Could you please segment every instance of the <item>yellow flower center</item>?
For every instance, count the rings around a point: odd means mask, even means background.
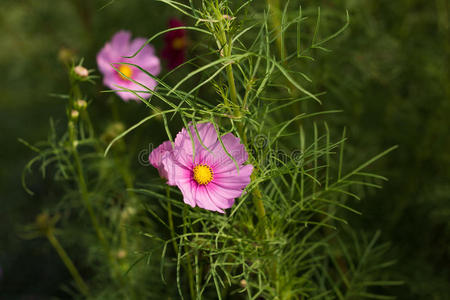
[[[131,77],[133,73],[133,70],[127,65],[120,65],[118,70],[121,72],[119,74],[121,78],[125,80],[130,80],[127,78],[131,78]]]
[[[180,38],[176,38],[172,41],[172,45],[173,49],[178,50],[180,50],[184,48],[185,46],[185,39],[182,37],[178,37]]]
[[[213,180],[213,172],[211,168],[208,165],[204,164],[200,164],[196,166],[195,166],[193,170],[194,175],[194,179],[198,184],[205,185],[209,183]]]

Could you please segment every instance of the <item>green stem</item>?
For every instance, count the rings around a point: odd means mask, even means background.
[[[81,160],[78,153],[76,143],[76,125],[74,121],[70,120],[71,116],[70,115],[72,109],[73,109],[75,100],[79,99],[81,95],[81,92],[79,87],[75,80],[72,78],[70,79],[71,87],[71,95],[70,100],[67,111],[69,120],[68,124],[70,147],[71,145],[72,152],[75,162],[79,188],[81,192],[82,200],[84,205],[87,210],[97,235],[100,241],[109,255],[109,247],[103,234],[100,228],[98,221],[96,217],[89,199],[87,185],[83,173],[82,167]]]
[[[280,0],[267,0],[267,2],[270,7],[271,12],[270,14],[272,26],[276,33],[277,45],[280,55],[281,61],[284,62],[286,57],[286,51],[284,45],[282,27],[281,29],[282,23],[281,25],[280,10]]]
[[[60,257],[66,267],[67,268],[74,279],[76,283],[78,288],[83,295],[86,296],[89,294],[88,288],[86,284],[79,273],[77,269],[68,255],[55,236],[52,230],[48,230],[46,236],[51,244],[54,248]]]
[[[81,194],[82,202],[88,212],[88,214],[97,236],[108,258],[109,262],[113,269],[114,276],[116,276],[115,265],[115,261],[110,250],[108,243],[100,227],[99,223],[92,206],[89,197],[86,181],[84,177],[83,172],[81,161],[79,154],[77,150],[75,134],[75,125],[73,121],[69,121],[68,128],[69,126],[69,139],[71,146],[72,153],[74,160],[77,174],[78,178],[78,184]]]
[[[189,285],[191,297],[192,300],[196,299],[196,291],[194,285],[194,277],[193,272],[191,258],[189,254],[188,257],[188,271]]]
[[[128,198],[128,205],[124,204],[123,206],[126,207],[130,205],[130,202],[132,207],[136,205],[136,195],[133,190],[134,189],[133,178],[130,172],[129,167],[129,163],[126,159],[121,162],[119,157],[114,154],[115,158],[115,163],[117,167],[120,171],[122,175],[125,186],[127,190]],[[128,243],[127,232],[124,226],[125,218],[121,216],[119,223],[119,229],[121,233],[121,247],[126,248]]]
[[[86,209],[87,209],[89,215],[92,223],[99,239],[109,254],[109,247],[104,236],[94,212],[89,198],[88,193],[86,182],[83,173],[81,163],[78,152],[76,148],[74,136],[74,125],[75,124],[71,123],[70,127],[70,132],[73,156],[74,158],[77,171],[79,188],[80,188],[82,199]]]
[[[221,21],[218,22],[218,32],[216,32],[216,37],[218,41],[219,47],[223,47],[223,56],[227,57],[231,56],[232,52],[232,48],[231,39],[227,38],[227,33],[223,25],[221,20],[223,17],[217,2],[215,9],[214,9],[217,19]],[[226,68],[228,83],[230,91],[230,97],[233,104],[236,108],[239,106],[237,98],[237,92],[234,77],[231,61]],[[235,116],[239,117],[241,112],[237,109],[233,109]],[[224,106],[229,107],[228,99],[224,98]]]
[[[176,237],[174,227],[174,225],[172,213],[172,209],[171,204],[169,199],[168,202],[168,207],[167,205],[168,215],[169,225],[172,241],[173,246],[175,251],[175,254],[178,255],[178,246],[176,241]],[[166,194],[167,198],[170,198],[170,188],[168,185],[166,189]]]
[[[227,78],[229,87],[230,95],[231,100],[236,107],[233,111],[235,116],[239,118],[241,115],[241,113],[237,97],[237,93],[233,70],[231,62],[226,68],[227,72]],[[264,205],[262,201],[262,196],[258,186],[256,186],[253,191],[253,201],[255,206],[257,210],[257,214],[260,221],[263,221],[265,218],[265,209]],[[217,35],[221,44],[223,45],[224,51],[225,56],[230,57],[232,54],[232,50],[231,39],[229,36],[227,39],[227,34],[220,21],[219,26],[220,31]],[[240,136],[247,140],[244,136],[243,127],[242,123],[238,121],[238,131]],[[224,105],[227,106],[227,100],[225,99]],[[220,18],[222,16],[219,14],[216,15]],[[252,176],[252,180],[255,180],[254,176]]]
[[[230,97],[232,102],[236,107],[237,108],[238,107],[237,94],[236,88],[233,71],[231,62],[227,67],[226,69],[227,71],[227,75],[230,91]],[[237,109],[235,111],[234,109],[235,116],[239,117],[240,115],[240,111],[241,110]]]
[[[89,115],[87,112],[88,111],[82,111],[82,113],[81,114],[85,121],[88,127],[89,132],[89,136],[90,138],[94,138],[95,134],[93,125]],[[101,150],[98,143],[96,143],[95,147],[96,145],[97,150]]]
[[[122,286],[124,284],[124,280],[120,273],[120,270],[117,270],[117,264],[112,252],[111,252],[109,244],[104,235],[94,211],[89,195],[86,181],[83,172],[82,163],[77,148],[77,138],[76,121],[71,119],[71,112],[74,108],[75,101],[81,98],[81,91],[77,81],[73,78],[70,78],[71,89],[69,102],[67,106],[68,125],[70,148],[72,153],[75,165],[78,186],[81,193],[82,202],[88,212],[90,220],[98,238],[104,250],[111,268],[111,274],[113,278],[118,280]],[[84,115],[85,118],[90,118],[85,110]]]
[[[196,291],[194,285],[194,279],[192,266],[192,262],[190,254],[188,252],[188,247],[184,244],[187,260],[187,268],[188,274],[189,286],[191,298],[192,300],[196,299]],[[183,211],[183,224],[187,224],[185,215],[187,210],[186,205]],[[187,231],[186,230],[186,226],[184,226],[183,228],[183,232],[186,236]]]
[[[262,196],[261,191],[260,191],[258,186],[256,186],[253,191],[253,201],[256,208],[258,217],[261,222],[265,219],[265,209],[264,205],[262,201]],[[230,87],[230,91],[231,99],[237,103],[236,91],[233,73],[231,64],[230,66],[229,64],[230,69],[229,69],[231,74],[228,74],[228,80]],[[245,137],[243,130],[242,124],[238,121],[238,130],[241,137]],[[236,116],[240,116],[240,112],[239,110],[235,110],[235,114]],[[255,180],[254,176],[252,176],[252,180],[254,181]]]
[[[264,221],[265,217],[266,214],[264,205],[262,199],[262,195],[260,190],[258,186],[253,189],[253,201],[256,208],[257,214],[258,217],[260,221]],[[255,177],[253,174],[252,176],[252,181],[256,180],[255,179]]]

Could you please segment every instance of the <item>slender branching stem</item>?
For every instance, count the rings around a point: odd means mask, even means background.
[[[240,115],[240,111],[238,108],[237,93],[236,88],[233,71],[232,64],[233,63],[229,63],[226,69],[227,71],[227,76],[230,92],[230,97],[233,104],[234,105],[236,106],[234,110],[234,113],[236,117],[239,117]]]
[[[231,101],[235,107],[233,111],[235,117],[240,118],[241,116],[241,108],[238,101],[237,94],[236,84],[235,82],[232,63],[230,62],[226,69],[227,71],[227,77]],[[227,33],[224,27],[220,21],[219,23],[218,29],[219,27],[220,32],[216,33],[216,37],[218,37],[220,43],[223,47],[224,56],[229,57],[232,55],[232,49],[231,38],[229,35],[227,38]],[[258,186],[256,186],[253,191],[253,201],[256,208],[258,217],[261,222],[265,219],[265,210],[264,205],[262,199],[262,195],[260,191]],[[238,131],[240,136],[244,137],[243,126],[239,119],[238,124]],[[222,16],[217,8],[216,15],[219,21]],[[224,101],[224,105],[227,106],[226,98]],[[252,177],[253,181],[255,179],[253,175]],[[248,92],[248,88],[246,94],[246,96]],[[247,140],[244,138],[244,142]]]
[[[256,208],[257,214],[258,217],[260,221],[264,221],[266,213],[264,205],[262,199],[262,195],[260,190],[259,187],[257,187],[253,190],[252,195],[253,193],[253,201]],[[252,174],[252,180],[255,180],[254,176]]]
[[[54,234],[52,228],[46,231],[46,236],[49,241],[58,254],[61,259],[68,270],[74,279],[79,290],[84,296],[88,296],[89,292],[88,287],[82,278],[80,274],[70,258]]]
[[[270,8],[270,17],[273,29],[275,30],[276,38],[276,44],[280,54],[281,61],[284,62],[286,58],[286,51],[283,40],[283,32],[281,20],[280,0],[267,0],[267,2]]]
[[[190,255],[188,255],[188,271],[189,285],[191,297],[191,299],[196,299],[196,290],[194,286],[194,276],[191,259]]]
[[[189,254],[189,250],[187,245],[184,245],[185,250],[187,259],[187,267],[189,286],[191,298],[192,300],[196,299],[196,291],[194,283],[194,275],[192,265],[191,255]],[[186,211],[186,207],[183,211],[183,223],[187,225],[186,216],[185,218]],[[186,228],[184,225],[183,230],[184,234],[186,234],[187,233]]]
[[[70,140],[72,147],[72,152],[75,163],[78,179],[78,183],[83,203],[88,212],[90,218],[99,239],[102,244],[109,253],[109,247],[107,242],[101,229],[97,218],[92,207],[89,197],[86,182],[84,177],[80,158],[78,152],[76,148],[76,143],[74,131],[75,131],[73,122],[70,122],[69,125],[70,136]]]
[[[81,97],[81,92],[79,87],[75,80],[71,79],[71,95],[67,110],[69,119],[68,124],[70,149],[72,153],[75,165],[75,170],[78,185],[81,195],[82,202],[88,212],[90,220],[98,238],[106,254],[110,265],[112,269],[112,275],[119,280],[123,286],[123,279],[117,271],[116,268],[116,262],[112,254],[108,241],[107,241],[98,221],[97,217],[94,211],[89,195],[87,184],[85,179],[80,156],[77,147],[77,140],[76,123],[72,120],[70,115],[71,111],[74,107],[74,102]]]
[[[174,226],[172,211],[172,208],[170,200],[168,200],[167,211],[168,211],[168,215],[169,225],[172,241],[172,242],[176,256],[178,253],[178,248]],[[166,188],[166,194],[167,198],[170,198],[170,188],[168,185]]]

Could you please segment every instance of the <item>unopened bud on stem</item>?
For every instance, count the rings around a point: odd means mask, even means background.
[[[43,212],[36,217],[36,221],[35,221],[37,226],[42,233],[47,233],[50,227],[50,218],[48,214],[49,213]]]
[[[246,288],[247,286],[247,281],[244,279],[243,278],[240,282],[241,287]]]
[[[117,252],[117,257],[118,259],[122,259],[126,257],[127,255],[127,251],[123,249],[119,249]]]
[[[228,20],[232,20],[235,18],[228,15],[224,14],[226,15],[221,16],[225,19]]]
[[[79,112],[76,110],[72,110],[70,115],[72,120],[77,120],[79,116]]]
[[[80,99],[76,101],[75,104],[75,108],[77,108],[79,110],[84,110],[87,106],[87,102],[84,100]]]
[[[64,47],[60,49],[58,53],[58,58],[62,63],[66,64],[70,64],[74,58],[75,56],[73,50]]]
[[[79,66],[74,67],[74,73],[78,75],[80,77],[84,78],[88,77],[89,73],[89,71],[85,68],[84,67],[79,65]]]

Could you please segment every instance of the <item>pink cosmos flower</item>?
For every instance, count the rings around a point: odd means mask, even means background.
[[[128,79],[129,78],[144,85],[144,86],[153,91],[157,84],[156,81],[134,66],[119,64],[117,63],[129,63],[137,65],[156,77],[160,72],[160,60],[155,54],[154,46],[146,45],[134,58],[124,58],[124,56],[131,56],[144,45],[147,39],[139,37],[131,40],[131,32],[122,30],[116,33],[112,38],[110,42],[106,43],[97,55],[97,63],[100,70],[104,77],[102,82],[112,89],[117,89],[126,88],[132,90],[137,90],[142,91],[146,89]],[[123,100],[127,101],[131,99],[138,100],[140,98],[131,92],[121,91],[123,92],[116,92]],[[150,93],[138,93],[142,98],[150,98]],[[112,65],[122,73],[117,72]]]
[[[185,54],[188,42],[185,29],[177,29],[179,30],[170,31],[166,33],[164,38],[165,42],[165,46],[162,52],[162,57],[167,60],[168,66],[169,69],[173,69],[185,62]],[[169,28],[174,28],[184,26],[186,25],[183,22],[176,18],[172,18],[169,22]]]
[[[229,133],[221,137],[223,144],[228,152],[235,160],[239,168],[237,168],[235,163],[226,153],[219,140],[213,124],[209,123],[197,124],[198,137],[193,125],[189,126],[192,139],[185,128],[176,136],[173,148],[164,144],[154,150],[150,156],[151,164],[160,170],[163,166],[163,174],[169,185],[178,186],[182,192],[184,202],[193,207],[197,206],[209,210],[224,213],[224,209],[230,208],[234,203],[235,199],[241,196],[245,187],[250,183],[250,176],[254,167],[250,164],[243,165],[248,159],[248,154],[238,138]],[[194,143],[195,153],[192,145]]]

